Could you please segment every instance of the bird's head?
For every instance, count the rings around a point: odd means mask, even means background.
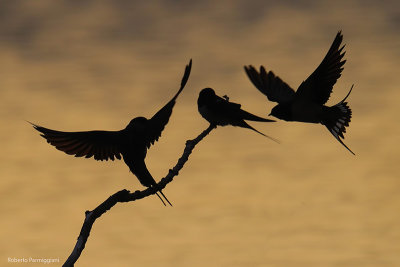
[[[147,122],[148,120],[144,117],[137,117],[133,119],[132,119],[128,125],[127,125],[126,129],[130,130],[139,131],[141,132],[142,131],[146,128]]]
[[[272,109],[270,115],[282,120],[290,121],[292,116],[291,114],[291,110],[289,105],[279,104]]]
[[[215,95],[216,95],[214,90],[211,88],[205,88],[203,89],[202,89],[199,95],[199,97],[204,98],[208,98],[215,97]]]
[[[215,98],[216,95],[214,90],[211,88],[205,88],[200,91],[198,101],[198,105],[200,106],[205,105],[203,104],[211,101],[211,100]]]

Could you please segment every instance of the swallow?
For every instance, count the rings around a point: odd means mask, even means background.
[[[267,119],[259,117],[248,112],[242,109],[240,104],[229,102],[229,98],[225,95],[223,98],[218,96],[212,88],[203,88],[199,94],[197,103],[199,112],[205,120],[206,119],[211,125],[218,126],[224,126],[229,125],[241,127],[250,129],[256,132],[277,142],[277,140],[257,130],[248,124],[247,124],[246,120],[250,121],[267,122],[274,122],[274,120]]]
[[[271,110],[270,115],[282,120],[321,124],[325,126],[334,137],[350,152],[355,155],[351,149],[345,145],[341,138],[344,138],[344,134],[351,120],[352,112],[346,101],[351,92],[354,85],[353,84],[345,98],[335,105],[329,106],[325,105],[331,94],[334,85],[341,75],[346,60],[343,59],[345,53],[344,49],[345,45],[341,46],[343,38],[341,31],[339,31],[326,55],[320,64],[310,76],[306,80],[301,83],[296,92],[286,83],[271,71],[267,72],[262,65],[259,72],[251,65],[244,67],[247,75],[255,87],[271,101],[279,103]]]
[[[105,131],[101,130],[74,132],[66,132],[53,130],[42,127],[38,125],[32,124],[35,129],[40,132],[42,137],[46,139],[48,143],[67,154],[77,157],[93,158],[96,160],[105,161],[117,159],[121,161],[121,156],[130,170],[138,179],[143,186],[148,187],[152,187],[156,186],[156,182],[147,168],[145,161],[147,151],[160,137],[163,130],[167,124],[172,113],[177,98],[184,88],[191,73],[192,59],[185,69],[180,88],[173,98],[150,119],[143,117],[137,117],[131,120],[125,129],[117,131]],[[160,189],[159,192],[164,198],[170,206],[173,206]],[[165,206],[166,205],[164,201],[157,192],[157,195]]]

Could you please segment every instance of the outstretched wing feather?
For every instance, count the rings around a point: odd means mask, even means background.
[[[46,139],[48,143],[60,150],[70,155],[74,155],[77,157],[81,157],[85,156],[87,158],[94,157],[95,160],[107,160],[109,159],[114,160],[114,158],[121,159],[121,150],[120,150],[122,139],[122,131],[97,131],[75,132],[66,132],[53,130],[33,124],[33,127],[40,132],[42,137]]]
[[[148,128],[147,140],[146,145],[148,148],[158,140],[161,134],[168,122],[173,110],[174,104],[175,106],[176,99],[184,88],[187,82],[191,71],[192,61],[191,59],[189,63],[185,68],[184,74],[182,78],[180,88],[174,97],[162,108],[148,121],[148,125],[147,130]]]
[[[249,78],[255,87],[262,93],[267,96],[270,101],[281,103],[289,102],[294,98],[295,92],[290,86],[277,76],[271,71],[267,72],[263,66],[260,67],[260,73],[254,67],[250,65],[251,66],[245,66],[245,70]]]
[[[331,46],[326,55],[320,64],[312,74],[300,85],[298,91],[297,89],[296,97],[304,97],[312,100],[318,104],[325,104],[328,100],[331,94],[333,87],[341,75],[346,60],[342,60],[345,54],[344,49],[345,46],[340,47],[342,42],[343,38],[341,31],[339,31],[336,36]]]

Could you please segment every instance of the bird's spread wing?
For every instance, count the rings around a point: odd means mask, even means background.
[[[300,85],[298,91],[297,89],[296,97],[304,97],[312,100],[318,104],[325,104],[329,98],[332,91],[333,87],[337,80],[341,75],[342,70],[346,60],[343,60],[345,53],[343,50],[345,46],[341,46],[343,38],[341,31],[339,31],[336,36],[330,48],[325,57],[315,71]]]
[[[265,95],[266,95],[269,100],[274,102],[283,103],[291,101],[294,98],[295,92],[288,84],[283,81],[271,71],[267,72],[263,66],[260,67],[260,72],[257,71],[253,66],[249,65],[244,67],[248,77],[256,88]]]
[[[120,151],[121,135],[121,131],[98,131],[76,132],[65,132],[48,129],[34,124],[32,124],[35,129],[41,132],[41,136],[45,138],[49,144],[53,145],[58,149],[70,155],[75,155],[75,157],[84,157],[89,158],[93,156],[95,160],[107,160],[109,159],[114,160],[114,158],[121,159]]]
[[[181,82],[181,86],[176,95],[162,108],[148,121],[147,134],[146,146],[149,148],[152,144],[159,139],[163,130],[168,122],[170,117],[177,98],[185,86],[187,82],[191,72],[192,60],[190,60],[189,64],[186,66],[184,74]]]

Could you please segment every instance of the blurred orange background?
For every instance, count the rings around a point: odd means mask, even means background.
[[[279,121],[273,124],[251,123],[257,129],[280,140],[279,145],[249,130],[231,127],[217,128],[198,145],[178,177],[163,190],[175,207],[166,209],[155,196],[140,201],[117,205],[96,222],[77,266],[400,266],[400,120],[400,74],[400,1],[283,1],[279,3],[272,1],[38,1],[3,1],[0,5],[0,112],[1,116],[0,221],[0,266],[9,266],[8,258],[58,258],[63,263],[73,249],[84,218],[84,211],[93,209],[110,195],[121,189],[137,190],[143,188],[122,161],[110,163],[71,157],[48,145],[25,120],[50,128],[67,131],[101,129],[116,130],[124,128],[134,116],[150,117],[176,93],[186,63],[193,58],[192,74],[176,105],[171,119],[158,143],[149,150],[146,163],[155,178],[164,177],[182,154],[186,140],[194,138],[209,125],[198,115],[196,102],[199,91],[205,87],[213,87],[219,95],[227,94],[231,101],[241,103],[243,108],[258,115],[266,116],[274,105],[255,89],[246,76],[242,66],[263,64],[295,89],[319,65],[339,29],[343,31],[347,63],[328,103],[334,105],[345,96],[353,82],[355,86],[349,100],[354,116],[344,141],[357,155],[353,156],[340,145],[323,126]]]

